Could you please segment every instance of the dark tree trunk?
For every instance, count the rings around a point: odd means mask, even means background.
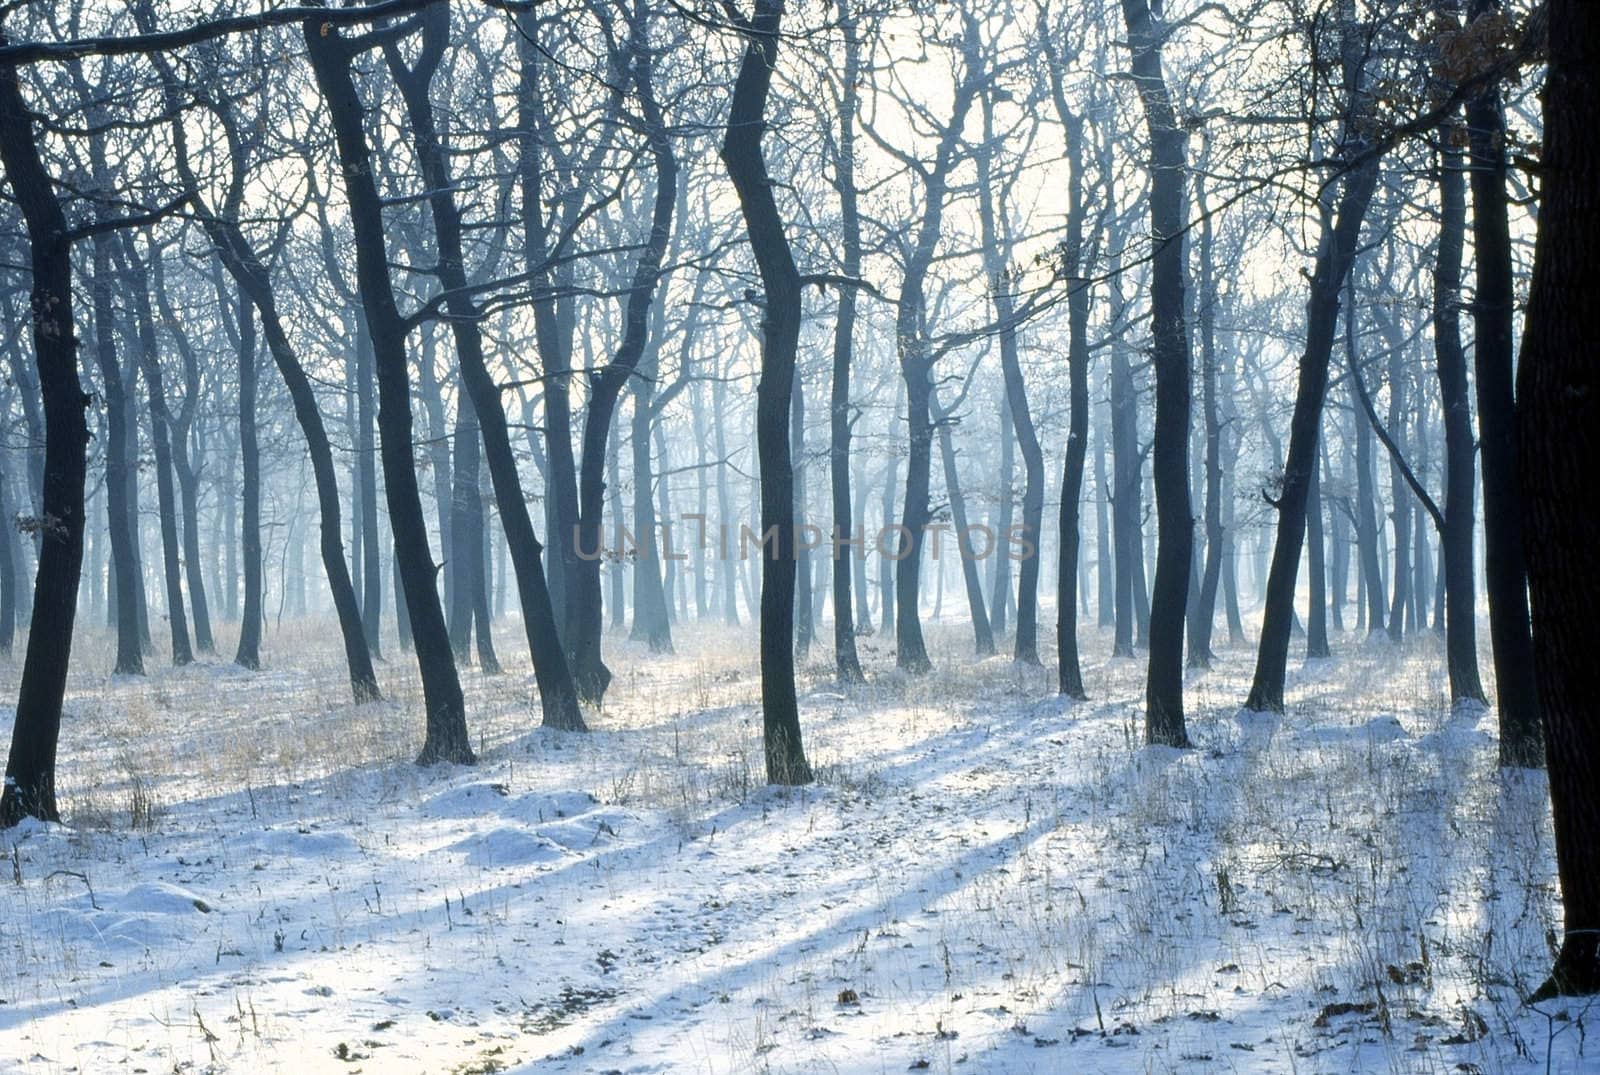
[[[618,397],[634,373],[648,344],[650,313],[673,223],[679,168],[651,84],[654,66],[644,42],[644,19],[640,15],[631,26],[626,61],[632,67],[628,73],[639,99],[655,171],[656,187],[649,235],[639,256],[626,297],[622,338],[609,364],[592,374],[579,476],[576,542],[579,551],[598,548],[602,540],[606,451]],[[571,658],[571,669],[580,697],[599,703],[612,677],[602,659],[603,607],[599,560],[580,556],[567,588],[568,619],[566,640]]]
[[[30,250],[32,331],[36,370],[42,398],[45,438],[39,526],[39,558],[30,628],[0,802],[0,827],[11,827],[28,815],[46,821],[60,821],[55,784],[56,755],[82,564],[88,432],[86,413],[89,401],[79,381],[72,301],[70,249],[64,237],[68,227],[38,153],[31,113],[23,99],[15,69],[0,71],[0,157],[12,194],[26,224]]]
[[[1445,493],[1440,537],[1446,605],[1446,658],[1453,702],[1487,703],[1477,666],[1475,573],[1473,536],[1475,509],[1474,442],[1465,355],[1460,336],[1459,313],[1466,207],[1461,152],[1452,146],[1453,125],[1441,130],[1440,174],[1441,224],[1435,269],[1432,320],[1445,435]]]
[[[124,235],[124,252],[130,271],[129,287],[133,305],[140,366],[145,381],[155,466],[165,586],[173,665],[183,666],[193,662],[183,594],[177,499],[173,480],[171,443],[163,376],[150,302],[148,273],[132,246],[132,240]]]
[[[363,121],[363,108],[351,72],[352,46],[334,29],[310,19],[303,25],[307,52],[335,132],[354,235],[358,285],[372,338],[379,399],[378,420],[385,483],[399,569],[403,580],[424,693],[427,733],[418,763],[474,762],[465,716],[464,701],[434,580],[437,569],[432,561],[413,457],[412,418],[405,336],[408,332],[394,301],[382,213]]]
[[[1102,628],[1115,627],[1116,609],[1113,542],[1111,515],[1112,491],[1107,477],[1106,464],[1107,448],[1105,429],[1110,420],[1102,416],[1102,420],[1096,425],[1095,470],[1095,488],[1097,551],[1096,573],[1097,581],[1097,625]]]
[[[1151,598],[1150,645],[1146,693],[1146,741],[1152,744],[1187,746],[1182,687],[1184,622],[1193,552],[1193,531],[1187,471],[1189,412],[1191,400],[1189,339],[1185,322],[1184,277],[1184,231],[1185,133],[1177,121],[1162,72],[1160,43],[1145,0],[1122,0],[1132,54],[1132,74],[1144,105],[1151,144],[1150,203],[1153,247],[1151,283],[1152,357],[1157,383],[1152,461],[1158,522],[1157,564]]]
[[[1320,461],[1312,459],[1307,498],[1307,528],[1306,533],[1310,598],[1307,622],[1306,659],[1311,660],[1331,658],[1327,629],[1327,583],[1323,515],[1323,503]],[[1321,454],[1319,429],[1318,438],[1319,443],[1318,456]]]
[[[757,0],[733,93],[721,156],[738,196],[765,293],[761,369],[756,391],[762,534],[775,531],[775,549],[763,548],[760,641],[765,758],[769,784],[809,784],[813,775],[803,752],[794,679],[795,526],[792,464],[787,426],[801,314],[801,284],[767,171],[762,146],[767,101],[776,60],[784,0]]]
[[[1543,709],[1555,843],[1564,914],[1564,933],[1550,978],[1533,996],[1600,993],[1600,797],[1595,778],[1600,771],[1600,666],[1593,654],[1593,619],[1600,602],[1600,573],[1595,572],[1594,541],[1600,514],[1600,367],[1595,360],[1600,338],[1600,150],[1593,119],[1600,113],[1600,7],[1580,0],[1551,0],[1549,7],[1549,65],[1544,94],[1544,142],[1538,233],[1517,384],[1516,441],[1523,503],[1539,699]]]
[[[1360,586],[1359,599],[1364,597],[1365,625],[1369,636],[1384,631],[1383,584],[1381,578],[1379,533],[1373,465],[1373,437],[1371,424],[1355,400],[1356,389],[1352,378],[1349,389],[1355,434],[1356,500],[1356,525]],[[1345,312],[1346,362],[1349,370],[1358,369],[1362,361],[1356,344],[1358,317],[1354,301],[1355,286],[1352,278],[1350,285],[1350,299]]]
[[[1355,257],[1357,240],[1378,177],[1378,158],[1370,157],[1344,176],[1335,213],[1324,209],[1323,232],[1311,280],[1306,319],[1307,343],[1300,362],[1299,377],[1281,493],[1277,501],[1278,527],[1266,589],[1264,618],[1253,684],[1245,706],[1251,710],[1281,712],[1294,610],[1294,593],[1301,547],[1304,543],[1310,487],[1314,476],[1321,418],[1339,312],[1341,291]],[[1347,143],[1359,151],[1360,141]]]
[[[1544,760],[1540,713],[1541,700],[1530,624],[1521,499],[1515,439],[1516,409],[1513,381],[1513,269],[1507,209],[1505,125],[1499,85],[1491,82],[1482,93],[1469,99],[1466,105],[1476,283],[1473,307],[1474,362],[1485,521],[1485,580],[1495,675],[1502,765],[1536,767]],[[1469,0],[1468,15],[1473,19],[1496,13],[1500,0]]]

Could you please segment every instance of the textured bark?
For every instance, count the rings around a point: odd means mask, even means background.
[[[1600,112],[1600,7],[1582,0],[1549,0],[1549,65],[1544,94],[1544,142],[1538,233],[1517,384],[1516,442],[1523,500],[1534,651],[1545,730],[1556,853],[1565,921],[1561,945],[1550,978],[1533,996],[1600,993],[1600,787],[1594,778],[1600,771],[1600,666],[1593,654],[1593,619],[1600,602],[1600,574],[1594,570],[1594,539],[1600,519],[1600,373],[1600,306],[1594,299],[1600,284],[1600,143],[1593,120]]]

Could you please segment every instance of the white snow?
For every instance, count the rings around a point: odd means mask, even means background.
[[[752,632],[681,628],[666,659],[608,639],[616,682],[588,737],[539,731],[526,662],[501,677],[464,676],[480,765],[418,770],[421,693],[408,657],[393,651],[381,670],[387,702],[353,707],[326,626],[306,625],[270,638],[271,671],[248,676],[219,663],[112,679],[104,640],[91,636],[77,655],[60,761],[65,826],[25,824],[0,836],[0,1071],[32,1072],[1287,1072],[1600,1071],[1587,1003],[1519,1004],[1548,968],[1547,933],[1560,927],[1543,775],[1495,770],[1493,712],[1449,712],[1438,646],[1428,638],[1403,651],[1342,641],[1336,661],[1292,678],[1288,712],[1279,718],[1239,711],[1253,656],[1242,648],[1187,681],[1193,751],[1141,747],[1143,662],[1109,660],[1107,641],[1087,632],[1089,704],[1055,698],[1052,671],[968,658],[969,634],[954,624],[930,632],[937,672],[923,680],[894,675],[886,648],[864,640],[870,686],[841,689],[820,646],[802,675],[802,720],[818,783],[792,792],[764,786]],[[500,656],[513,659],[518,629],[503,625]]]

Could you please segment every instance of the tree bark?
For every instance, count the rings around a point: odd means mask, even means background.
[[[1594,775],[1600,771],[1600,720],[1594,704],[1600,695],[1600,664],[1593,655],[1593,617],[1600,604],[1600,573],[1595,572],[1593,548],[1600,515],[1600,372],[1594,358],[1600,347],[1600,306],[1594,299],[1600,283],[1600,143],[1593,122],[1600,109],[1600,7],[1582,0],[1550,0],[1541,197],[1534,263],[1517,382],[1516,449],[1521,484],[1537,679],[1543,713],[1556,854],[1565,921],[1561,944],[1550,978],[1531,998],[1600,992],[1600,797]]]

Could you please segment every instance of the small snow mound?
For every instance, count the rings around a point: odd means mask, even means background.
[[[573,818],[541,826],[538,831],[541,836],[565,848],[577,851],[612,842],[631,830],[639,820],[637,816],[627,811],[615,809],[601,809]]]
[[[1302,732],[1299,738],[1303,740],[1330,745],[1345,744],[1363,744],[1375,746],[1410,739],[1409,734],[1397,717],[1392,714],[1381,714],[1360,725],[1312,728]]]
[[[442,819],[466,819],[497,815],[533,823],[575,816],[591,811],[597,804],[595,797],[583,791],[562,791],[551,793],[534,793],[512,796],[506,783],[478,782],[460,786],[438,793],[421,804],[419,811],[425,816]]]
[[[113,907],[125,913],[177,915],[199,913],[210,913],[213,909],[213,904],[190,890],[175,884],[164,882],[148,882],[134,886],[121,895],[103,898],[103,906]]]
[[[325,859],[353,851],[357,844],[344,833],[310,831],[297,828],[269,828],[257,833],[245,835],[240,841],[240,849],[246,852],[268,857]]]
[[[489,868],[529,865],[559,861],[566,853],[562,846],[546,837],[515,828],[500,827],[481,833],[475,834],[451,846],[449,850],[464,854],[467,865]]]

